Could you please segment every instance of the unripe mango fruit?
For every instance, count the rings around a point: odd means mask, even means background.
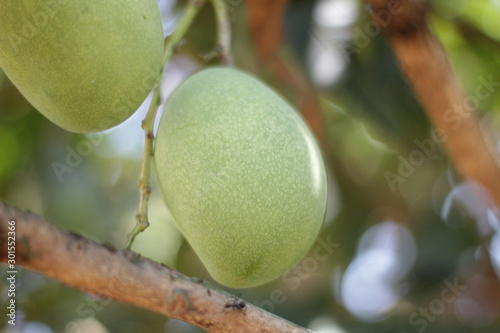
[[[145,99],[159,76],[163,49],[163,31],[160,13],[156,0],[62,0],[46,1],[24,0],[0,0],[0,66],[12,82],[32,105],[46,117],[57,125],[69,131],[80,133],[98,132],[115,126],[129,117]]]
[[[299,262],[312,245],[320,230],[326,209],[326,178],[324,164],[312,134],[293,108],[272,90],[252,76],[231,68],[215,67],[195,73],[178,86],[167,100],[159,125],[154,152],[157,175],[167,206],[181,231],[214,279],[227,287],[242,288],[260,285],[278,277]]]

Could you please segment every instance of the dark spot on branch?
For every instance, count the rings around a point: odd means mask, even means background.
[[[184,300],[186,305],[184,307],[184,312],[192,310],[196,309],[195,308],[191,302],[189,295],[189,291],[185,289],[181,288],[175,288],[169,296],[167,300],[167,302],[171,304],[175,301],[176,297],[176,295],[181,295]]]
[[[167,270],[171,270],[172,269],[168,266],[162,263],[160,263],[160,266],[167,269]]]
[[[74,252],[72,251],[78,252],[80,251],[85,252],[86,246],[85,242],[87,240],[80,235],[76,233],[72,232],[68,232],[69,236],[70,235],[69,239],[66,244],[66,247],[69,252]]]
[[[77,233],[70,231],[66,232],[71,235],[71,237],[77,240],[86,240],[83,236]]]
[[[104,243],[102,244],[104,248],[108,250],[108,251],[112,253],[116,253],[117,251],[116,246],[115,248],[112,244],[108,243]]]
[[[23,236],[21,236],[16,244],[18,246],[19,252],[19,258],[23,260],[24,262],[28,262],[33,259],[41,256],[42,255],[33,251],[30,244],[31,244],[29,237]]]
[[[125,250],[119,250],[121,251],[117,251],[122,255],[122,257],[126,259],[132,264],[135,266],[142,267],[143,261],[143,259],[141,255],[131,251]]]

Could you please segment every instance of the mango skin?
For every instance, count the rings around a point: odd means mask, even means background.
[[[163,31],[160,13],[156,0],[49,0],[40,1],[30,0],[1,0],[0,5],[0,66],[9,78],[31,104],[46,117],[57,125],[71,132],[84,133],[98,132],[115,126],[127,119],[145,99],[159,76],[163,51]]]
[[[294,110],[277,94],[252,76],[231,68],[217,67],[203,70],[190,77],[178,86],[168,99],[158,129],[154,154],[158,180],[167,205],[179,228],[214,279],[224,285],[234,288],[245,288],[260,285],[278,277],[299,262],[311,247],[321,228],[326,208],[326,174],[320,152],[310,131]]]

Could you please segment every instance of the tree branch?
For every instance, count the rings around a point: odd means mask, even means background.
[[[326,131],[324,118],[321,112],[321,108],[318,94],[314,86],[310,81],[302,68],[295,63],[287,53],[283,51],[284,34],[283,29],[283,22],[289,0],[267,1],[269,0],[250,0],[246,2],[248,7],[247,13],[247,17],[249,24],[250,35],[255,49],[256,60],[260,66],[269,70],[274,78],[284,87],[289,88],[296,95],[296,100],[291,101],[300,111],[305,120],[323,147],[325,152],[329,151],[326,136]]]
[[[372,13],[375,20],[384,30],[391,44],[402,71],[434,126],[457,170],[463,178],[472,180],[480,184],[489,191],[493,199],[500,205],[500,168],[488,147],[487,140],[480,128],[476,111],[470,104],[471,98],[477,96],[467,96],[459,84],[448,62],[447,57],[440,43],[433,35],[429,29],[426,20],[426,2],[422,0],[365,0],[372,5]]]
[[[154,262],[128,250],[117,250],[94,242],[76,234],[60,230],[36,215],[18,210],[0,203],[0,257],[2,262],[7,262],[7,249],[6,242],[9,229],[8,221],[15,221],[15,235],[16,239],[15,256],[16,265],[22,266],[28,269],[56,279],[67,285],[101,297],[105,297],[151,310],[201,327],[210,332],[311,332],[250,304],[243,310],[224,307],[234,299],[228,294],[209,287],[202,281],[188,277],[165,266]]]
[[[249,0],[247,3],[248,8],[247,12],[251,37],[256,50],[256,53],[260,61],[265,61],[274,54],[277,47],[281,44],[283,37],[282,26],[288,0],[276,0],[272,1],[264,0]]]

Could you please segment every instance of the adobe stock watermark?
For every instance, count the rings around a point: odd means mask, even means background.
[[[7,283],[7,292],[8,302],[6,308],[7,322],[9,325],[16,326],[16,281],[17,277],[16,258],[16,222],[13,220],[9,220],[7,230],[8,228],[7,237],[6,248],[7,258],[7,269],[6,273],[7,275],[6,279]]]
[[[100,133],[89,135],[79,141],[75,148],[67,144],[65,149],[66,153],[64,161],[56,161],[52,162],[51,166],[59,182],[63,182],[63,175],[72,173],[82,162],[83,158],[91,154],[97,146],[101,144],[103,140],[104,134]]]
[[[105,306],[111,303],[111,299],[107,298],[99,298],[89,295],[86,300],[80,303],[76,308],[76,312],[80,318],[95,318],[97,313],[104,311]],[[64,333],[86,333],[79,322],[74,320],[65,325]]]
[[[326,239],[318,239],[312,253],[312,255],[305,258],[294,268],[285,274],[281,278],[286,290],[296,291],[302,283],[317,271],[319,264],[329,259],[337,248],[341,246],[339,243],[332,242],[331,235],[327,235]],[[275,306],[285,303],[287,298],[283,289],[278,288],[271,291],[268,299],[260,301],[254,301],[253,304],[271,313],[275,312]]]
[[[445,142],[448,137],[441,128],[433,128],[430,137],[422,140],[415,139],[414,142],[417,148],[411,151],[407,157],[400,155],[397,158],[399,162],[396,172],[384,171],[384,177],[392,192],[394,192],[398,184],[402,183],[412,175],[418,167],[422,165],[427,159],[432,157],[437,150],[437,145]],[[469,95],[462,101],[456,104],[452,109],[448,110],[442,115],[445,122],[449,123],[451,128],[455,130],[461,125],[463,121],[469,117],[473,111],[479,107],[479,102],[486,100],[491,97],[496,90],[500,87],[500,82],[490,74],[486,79],[482,76],[478,77],[478,84],[475,89],[473,95]]]
[[[35,37],[47,26],[50,21],[60,10],[63,6],[71,2],[70,0],[44,0],[39,2],[40,10],[30,16],[23,17],[21,20],[22,25],[17,33],[12,32],[8,34],[7,38],[11,44],[16,53],[20,51],[20,46]]]
[[[403,11],[401,0],[392,0],[388,1],[386,9],[383,9],[376,12],[372,10],[371,14],[376,18],[376,20],[372,19],[364,25],[362,29],[358,27],[354,27],[354,36],[351,43],[343,48],[344,57],[348,60],[353,53],[358,54],[370,44],[372,39],[381,34],[382,29],[388,26],[392,20],[394,16],[399,14]]]
[[[419,307],[417,311],[413,312],[409,317],[409,325],[416,327],[416,332],[423,333],[427,328],[430,322],[436,321],[437,316],[441,315],[446,310],[446,306],[456,301],[461,294],[467,289],[467,286],[459,284],[456,277],[452,283],[447,278],[444,282],[445,288],[440,292],[440,297],[434,299],[425,307]],[[403,333],[409,333],[407,332],[400,332]]]
[[[224,2],[229,9],[234,8],[240,6],[243,2],[243,0],[224,0]]]

